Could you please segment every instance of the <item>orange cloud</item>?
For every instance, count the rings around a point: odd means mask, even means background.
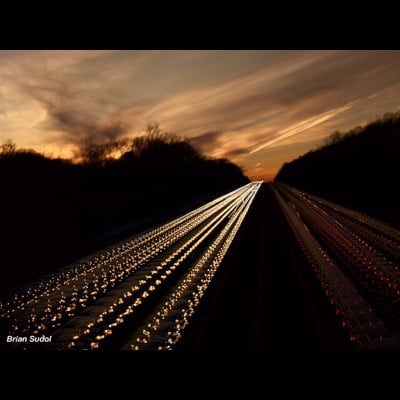
[[[333,130],[351,128],[387,111],[392,111],[400,107],[400,93],[397,86],[400,80],[400,51],[55,51],[0,51],[0,139],[13,139],[18,145],[59,154],[68,154],[84,140],[100,141],[109,138],[129,136],[141,133],[149,120],[159,122],[162,128],[193,139],[208,156],[227,157],[248,169],[249,174],[270,176],[283,162],[308,150]],[[263,160],[261,171],[254,170],[254,164]]]
[[[289,138],[295,135],[313,127],[318,125],[351,108],[356,102],[352,102],[342,107],[327,111],[318,115],[308,118],[293,125],[278,132],[276,136],[272,139],[250,151],[249,154],[252,154],[262,149],[271,145]]]

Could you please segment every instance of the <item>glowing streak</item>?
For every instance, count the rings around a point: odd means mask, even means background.
[[[276,137],[266,142],[249,152],[249,154],[252,154],[279,141],[286,139],[294,135],[303,131],[311,128],[318,125],[335,116],[347,110],[353,106],[356,102],[351,102],[339,108],[333,109],[307,119],[289,127],[278,132]]]

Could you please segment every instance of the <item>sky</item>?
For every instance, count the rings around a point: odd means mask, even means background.
[[[320,145],[325,138],[337,130],[343,131],[366,124],[385,113],[400,110],[400,51],[286,50],[206,50],[116,51],[112,50],[46,51],[8,51],[0,51],[0,142],[11,138],[19,147],[30,148],[54,157],[72,157],[84,141],[99,143],[108,139],[131,137],[143,134],[148,123],[158,123],[161,129],[187,138],[208,156],[227,158],[242,167],[247,175],[253,179],[271,180],[283,164]]]

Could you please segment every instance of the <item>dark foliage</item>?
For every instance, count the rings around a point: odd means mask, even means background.
[[[400,165],[400,112],[388,114],[362,128],[358,127],[344,134],[336,132],[318,149],[310,152],[289,163],[284,164],[277,176],[276,179],[323,197],[362,211],[400,227],[400,195],[398,188]]]
[[[119,140],[101,144],[84,144],[80,155],[82,160],[79,164],[59,159],[51,159],[30,150],[19,150],[9,141],[0,146],[0,207],[1,211],[0,240],[1,245],[0,260],[0,291],[8,290],[45,273],[52,271],[77,258],[106,244],[96,239],[127,225],[156,216],[161,220],[187,204],[206,194],[215,194],[227,191],[248,182],[239,167],[223,159],[207,159],[188,142],[178,137],[161,132],[157,125],[149,126],[147,135],[130,140]],[[119,153],[119,158],[112,157]]]

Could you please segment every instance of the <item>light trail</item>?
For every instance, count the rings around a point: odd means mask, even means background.
[[[400,348],[400,342],[400,277],[399,266],[400,232],[372,218],[278,182],[274,189],[275,196],[288,222],[316,276],[330,301],[348,332],[350,340],[360,348],[374,349],[381,348]]]
[[[159,304],[163,304],[164,298],[168,293],[181,293],[181,280],[195,274],[197,283],[207,275],[208,284],[213,275],[209,270],[199,269],[199,260],[210,261],[217,257],[218,263],[213,261],[214,272],[221,262],[236,234],[262,182],[253,182],[208,203],[167,223],[112,246],[44,278],[28,287],[23,288],[0,304],[0,318],[8,327],[8,334],[13,336],[52,335],[54,341],[46,347],[50,349],[93,349],[123,345],[123,337],[132,334],[143,316]],[[192,293],[185,292],[184,301],[190,298],[199,289],[195,286]],[[202,295],[208,286],[202,281]],[[169,321],[173,330],[173,321],[164,318],[164,325]],[[168,337],[162,347],[168,343]]]

